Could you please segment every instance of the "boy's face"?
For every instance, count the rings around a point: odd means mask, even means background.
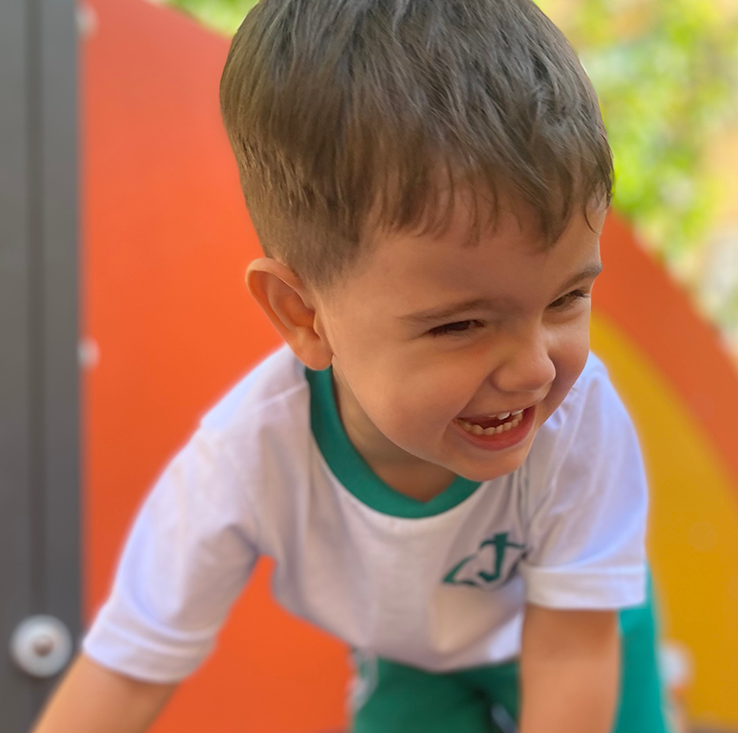
[[[590,292],[600,266],[599,237],[606,211],[590,212],[593,233],[578,210],[555,247],[542,249],[532,226],[521,225],[511,211],[502,209],[497,231],[483,235],[477,246],[465,246],[468,226],[461,206],[451,227],[442,236],[402,234],[384,235],[346,280],[317,302],[317,324],[332,353],[339,409],[349,437],[369,464],[382,476],[438,468],[476,481],[488,480],[516,470],[527,456],[537,430],[561,403],[584,367],[589,349]]]

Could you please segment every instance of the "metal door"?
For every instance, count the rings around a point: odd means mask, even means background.
[[[76,642],[80,630],[79,407],[77,344],[77,169],[76,32],[73,0],[0,0],[0,645],[0,729],[4,733],[25,733],[56,678],[36,678],[20,670],[9,655],[10,640],[21,621],[35,614],[50,614],[63,622]]]

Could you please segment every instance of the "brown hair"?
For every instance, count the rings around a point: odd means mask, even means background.
[[[370,215],[376,224],[389,229],[443,228],[451,217],[455,190],[472,190],[476,231],[483,210],[495,221],[501,191],[531,205],[546,243],[556,242],[578,204],[586,211],[593,199],[609,206],[612,193],[612,159],[596,95],[568,40],[530,0],[262,0],[246,17],[232,42],[221,83],[221,103],[224,120],[237,160],[245,199],[266,255],[282,260],[313,286],[328,286],[357,259]]]

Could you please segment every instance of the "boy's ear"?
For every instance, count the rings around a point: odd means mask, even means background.
[[[289,345],[300,360],[310,369],[321,370],[328,368],[332,361],[332,352],[325,338],[316,327],[316,311],[309,294],[300,277],[290,268],[271,258],[261,258],[252,262],[247,269],[246,282],[249,290],[283,338]]]

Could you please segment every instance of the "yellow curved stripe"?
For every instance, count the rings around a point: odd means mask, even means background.
[[[609,320],[597,313],[593,318],[592,348],[607,364],[610,374],[636,425],[645,455],[652,495],[649,549],[655,580],[660,598],[665,637],[685,643],[694,655],[695,675],[687,697],[690,717],[701,722],[738,726],[738,532],[738,494],[723,463],[699,425],[693,423],[679,396],[635,344]]]

